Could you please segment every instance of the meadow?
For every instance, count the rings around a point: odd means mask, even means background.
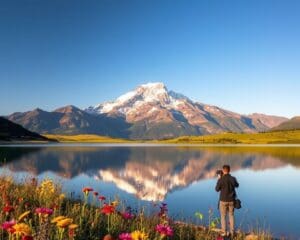
[[[90,134],[69,135],[64,135],[48,134],[43,135],[47,137],[47,138],[56,140],[59,142],[63,142],[67,143],[78,142],[98,143],[123,143],[132,142],[132,141],[124,139],[118,138],[113,138],[105,136]]]
[[[2,177],[0,183],[1,198],[0,205],[2,210],[0,216],[1,226],[0,239],[19,240],[73,240],[77,239],[86,240],[147,240],[177,239],[180,240],[220,239],[218,235],[217,225],[220,220],[211,214],[208,215],[208,224],[204,225],[204,218],[207,218],[202,213],[196,212],[195,215],[198,219],[199,224],[193,224],[185,222],[179,222],[174,220],[168,216],[168,206],[163,203],[157,203],[154,207],[155,210],[148,214],[146,208],[137,209],[133,209],[125,205],[121,199],[113,198],[109,196],[104,196],[89,187],[82,187],[82,200],[75,200],[62,193],[60,185],[56,184],[50,179],[45,179],[40,182],[35,178],[25,179],[23,183],[16,183],[10,178],[6,177]],[[252,235],[247,235],[239,231],[234,239],[271,239],[271,235],[263,231],[258,231],[256,236]]]
[[[132,140],[117,138],[113,138],[105,136],[95,135],[91,134],[69,135],[61,135],[49,134],[43,135],[47,138],[57,140],[58,142],[73,143],[77,142],[78,143],[120,143],[156,143],[179,144],[300,144],[300,130],[290,130],[288,131],[276,131],[272,132],[250,133],[223,133],[211,135],[195,136],[184,136],[176,138],[160,140],[152,140],[144,141]]]
[[[300,130],[295,130],[293,131],[276,131],[272,132],[250,133],[222,133],[213,135],[193,136],[185,136],[173,139],[163,140],[162,142],[166,143],[185,144],[300,144]]]

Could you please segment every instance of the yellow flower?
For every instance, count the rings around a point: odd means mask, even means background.
[[[60,194],[59,197],[60,200],[63,200],[65,198],[65,194]]]
[[[18,221],[19,222],[26,218],[30,213],[30,211],[27,211],[25,212],[19,216]]]
[[[31,230],[29,226],[27,224],[23,223],[17,223],[19,224],[15,224],[13,227],[14,231],[15,230],[14,234],[19,234],[28,236],[31,235]]]
[[[42,181],[38,189],[40,196],[46,197],[47,196],[51,195],[55,193],[55,185],[51,179],[46,179]]]
[[[76,224],[72,224],[67,227],[72,230],[78,228],[78,225]]]
[[[57,216],[59,217],[54,217],[56,218],[52,219],[51,223],[56,223],[66,218],[65,216]]]
[[[58,221],[56,225],[58,226],[56,227],[64,228],[71,224],[73,221],[73,219],[69,218],[64,218],[66,219],[61,219],[63,220]]]
[[[145,232],[136,230],[137,231],[132,232],[131,235],[132,240],[147,240],[148,238],[148,236]]]
[[[111,205],[115,207],[118,206],[119,202],[116,200],[112,202],[111,201]]]

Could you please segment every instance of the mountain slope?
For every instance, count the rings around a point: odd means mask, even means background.
[[[276,116],[266,115],[264,114],[254,113],[247,116],[251,118],[251,119],[259,121],[268,127],[271,128],[275,127],[284,122],[290,119],[288,119],[288,118]]]
[[[21,125],[31,130],[44,134],[48,133],[55,134],[93,134],[106,135],[116,137],[127,137],[126,130],[129,126],[122,118],[107,117],[102,114],[97,116],[89,114],[86,112],[74,106],[70,105],[55,110],[51,112],[49,112],[39,109],[23,113],[15,113],[9,116],[8,115],[8,119]]]
[[[41,141],[49,141],[49,139],[36,133],[29,131],[21,126],[10,121],[2,117],[0,117],[0,141],[13,141],[11,140],[24,141],[32,140]]]
[[[275,131],[292,130],[300,130],[300,116],[296,116],[298,117],[295,117],[289,120],[282,123],[276,127],[275,127],[270,130]]]

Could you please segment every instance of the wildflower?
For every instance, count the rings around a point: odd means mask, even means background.
[[[50,179],[46,179],[42,181],[38,189],[40,195],[43,196],[49,196],[51,194],[55,193],[55,186],[52,180]]]
[[[173,229],[168,225],[158,224],[155,228],[155,230],[161,234],[161,235],[166,236],[173,236]]]
[[[61,200],[65,199],[65,193],[64,195],[63,193],[59,195],[59,199]]]
[[[101,209],[101,213],[103,213],[107,215],[108,215],[114,212],[115,211],[115,207],[114,206],[105,204]]]
[[[53,210],[49,208],[36,208],[35,213],[39,214],[40,215],[48,216],[53,214]]]
[[[78,228],[78,225],[76,224],[71,224],[71,226],[70,224],[68,228],[70,229],[74,229]]]
[[[30,213],[30,211],[27,211],[25,212],[19,216],[18,221],[19,222],[26,218]]]
[[[111,205],[115,207],[119,205],[119,203],[116,199],[115,201],[111,202]]]
[[[58,226],[56,227],[64,228],[71,224],[73,221],[73,219],[69,218],[64,218],[66,219],[61,219],[63,220],[58,221],[56,225]]]
[[[57,216],[59,217],[54,217],[56,218],[52,219],[51,223],[56,223],[66,218],[65,216]]]
[[[108,234],[104,236],[103,240],[114,240],[114,238],[109,234]]]
[[[88,187],[84,187],[82,190],[82,192],[86,195],[90,194],[88,193],[94,190],[92,189],[94,188]]]
[[[119,240],[132,240],[131,234],[129,233],[121,233],[119,236]]]
[[[14,234],[24,235],[27,236],[31,235],[31,228],[29,227],[30,226],[24,223],[17,223],[19,224],[15,224],[12,228],[14,229]]]
[[[3,212],[5,212],[7,214],[13,211],[14,211],[14,207],[10,206],[11,205],[5,205],[7,206],[3,207]]]
[[[166,217],[168,212],[167,204],[166,203],[162,203],[160,207],[160,212],[158,214],[159,217]]]
[[[105,201],[106,199],[106,197],[104,196],[100,196],[97,198],[101,201]]]
[[[12,221],[7,221],[1,224],[3,225],[1,225],[2,229],[3,229],[11,233],[13,233],[15,231],[12,227],[16,224],[16,221],[14,220],[10,220]]]
[[[33,240],[33,237],[28,235],[26,236],[22,236],[22,239],[20,240]]]
[[[148,238],[148,236],[145,232],[136,230],[137,231],[132,232],[131,235],[132,240],[147,240]]]
[[[68,227],[69,231],[68,232],[69,237],[75,237],[75,229],[79,227],[78,226],[77,224],[70,224]]]
[[[131,219],[135,216],[131,213],[129,212],[125,212],[121,213],[122,217],[127,220]]]
[[[99,193],[97,192],[93,192],[93,194],[95,197],[99,195]]]

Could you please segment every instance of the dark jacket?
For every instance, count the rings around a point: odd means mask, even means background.
[[[236,189],[239,185],[235,177],[234,177],[229,174],[225,174],[219,179],[215,188],[216,192],[220,192],[220,201],[229,202],[234,201],[236,197],[235,187]]]

